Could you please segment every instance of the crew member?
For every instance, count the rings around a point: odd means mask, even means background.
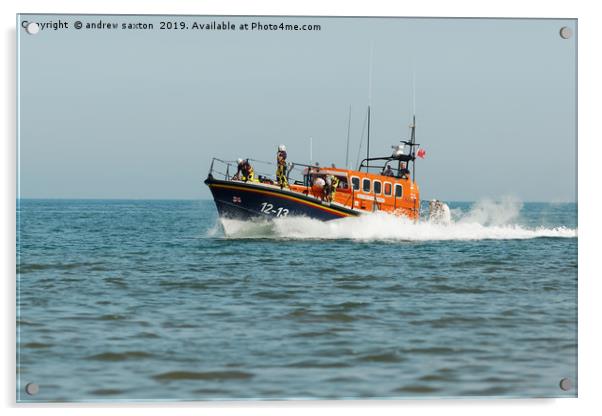
[[[382,174],[385,176],[394,176],[394,173],[390,165],[388,164],[387,164],[385,169]]]
[[[325,180],[321,177],[319,176],[315,176],[312,185],[313,189],[314,187],[313,193],[315,196],[319,196],[322,201],[324,200],[325,194],[324,194],[326,185]]]
[[[326,178],[326,184],[324,188],[324,192],[326,197],[326,200],[330,203],[334,199],[337,187],[339,183],[339,180],[336,176],[332,175],[328,175]]]
[[[331,188],[330,201],[334,200],[336,191],[340,181],[339,180],[336,176],[332,175],[331,184]]]
[[[406,162],[401,162],[400,165],[399,174],[402,179],[407,179],[410,172],[408,168],[407,170],[407,166]]]
[[[239,158],[237,160],[237,170],[235,174],[232,178],[234,180],[241,180],[241,177],[244,166],[243,159]]]
[[[278,146],[277,159],[277,169],[276,171],[277,181],[281,189],[285,187],[289,188],[288,182],[286,176],[286,160],[287,156],[286,149],[285,145],[281,144],[283,145]]]
[[[253,168],[249,162],[248,159],[244,160],[239,158],[237,161],[238,165],[237,168],[237,172],[233,179],[241,180],[245,182],[250,181],[255,181],[254,172]]]

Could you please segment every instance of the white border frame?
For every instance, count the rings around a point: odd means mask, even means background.
[[[404,2],[392,3],[385,0],[357,1],[294,0],[286,2],[258,0],[252,2],[244,1],[207,0],[195,2],[187,0],[148,0],[144,2],[120,0],[93,1],[57,0],[51,2],[40,0],[9,0],[2,3],[4,59],[2,65],[5,96],[2,102],[4,134],[1,169],[3,188],[1,253],[4,267],[4,300],[2,358],[2,402],[11,415],[17,406],[21,414],[43,413],[53,415],[81,415],[81,407],[94,407],[84,412],[93,415],[105,415],[108,408],[120,408],[124,414],[154,415],[173,414],[197,414],[201,412],[213,414],[239,414],[242,407],[250,415],[280,415],[285,408],[287,413],[304,415],[308,412],[323,414],[363,415],[367,412],[396,415],[402,412],[428,414],[501,415],[517,412],[538,415],[590,414],[602,405],[598,389],[601,346],[597,320],[601,313],[599,298],[601,291],[599,253],[597,249],[601,224],[595,191],[600,173],[600,126],[597,122],[598,103],[601,92],[599,75],[602,71],[599,41],[602,37],[602,27],[595,3],[581,0],[570,2],[528,2],[517,0],[484,2],[472,0]],[[587,86],[579,89],[579,151],[578,168],[580,183],[579,210],[579,399],[465,400],[354,401],[342,402],[266,402],[192,403],[140,405],[15,405],[15,211],[16,184],[15,59],[15,16],[16,12],[171,14],[325,15],[374,16],[518,17],[579,18],[579,86]]]

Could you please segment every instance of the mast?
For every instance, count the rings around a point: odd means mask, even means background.
[[[413,178],[412,179],[414,183],[416,179],[415,168],[415,128],[416,126],[415,115],[414,113],[411,128],[411,136],[410,143],[411,141],[412,162],[412,174]]]
[[[415,115],[414,113],[413,117],[411,135],[411,139],[412,147],[411,145],[412,153],[412,180],[415,185],[416,181],[415,162],[416,156],[415,145],[416,147],[415,138],[415,130],[416,126]],[[414,212],[418,215],[415,220],[418,221],[419,212],[419,208],[417,206],[419,207],[420,202],[421,201],[414,199]]]
[[[415,138],[415,130],[416,124],[415,117],[416,109],[415,76],[415,70],[413,62],[412,64],[412,106],[413,116],[411,128],[411,135],[410,140],[411,144],[412,160],[412,179],[414,183],[416,178],[415,169]]]

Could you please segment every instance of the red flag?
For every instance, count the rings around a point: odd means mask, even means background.
[[[419,148],[416,154],[419,158],[424,158],[426,154],[426,151],[424,149],[420,148],[420,150]]]

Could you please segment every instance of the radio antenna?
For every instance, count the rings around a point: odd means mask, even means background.
[[[363,122],[361,135],[357,153],[356,161],[355,165],[359,167],[360,160],[360,156],[362,149],[363,140],[366,128],[367,116],[367,114]]]
[[[369,170],[370,148],[370,127],[371,111],[372,89],[372,82],[373,60],[374,44],[375,43],[371,42],[370,49],[369,69],[368,102],[367,128],[367,147],[366,152],[367,150],[366,172],[370,171]]]
[[[352,107],[350,104],[349,108],[348,123],[348,129],[347,138],[346,149],[345,168],[349,169],[349,149],[350,135],[351,117],[351,113]]]

